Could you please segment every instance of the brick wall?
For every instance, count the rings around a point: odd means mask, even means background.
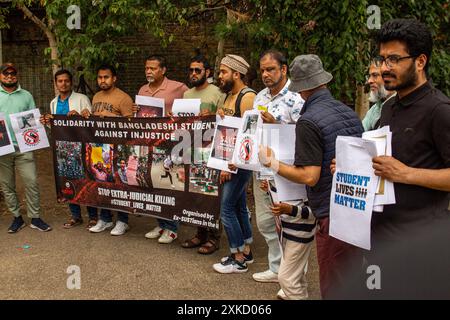
[[[160,41],[149,35],[144,35],[140,37],[131,37],[121,40],[126,43],[138,47],[134,55],[120,58],[121,67],[118,72],[118,86],[134,98],[140,88],[146,81],[144,71],[144,59],[151,54],[161,54],[165,56],[168,62],[168,77],[175,80],[186,82],[189,59],[198,51],[205,55],[209,58],[211,65],[214,65],[218,42],[213,33],[213,25],[199,21],[186,28],[168,24],[168,29],[175,34],[175,40],[166,48],[161,48]],[[43,51],[49,46],[46,37],[33,23],[16,13],[8,17],[8,21],[11,26],[10,30],[2,30],[2,38],[3,62],[11,61],[19,67],[19,80],[22,87],[32,93],[39,108],[44,111],[48,109],[49,102],[53,99],[54,95],[51,70]],[[234,53],[241,54],[244,49],[235,48],[231,43],[226,43],[224,51],[228,53]],[[96,81],[87,81],[91,88],[96,91]],[[79,81],[75,79],[75,84]]]

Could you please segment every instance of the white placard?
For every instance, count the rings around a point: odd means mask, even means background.
[[[377,150],[377,156],[392,156],[392,133],[389,126],[385,126],[380,129],[364,132],[362,136],[363,139],[370,140],[376,142]],[[379,183],[375,197],[374,204],[374,211],[381,212],[383,211],[383,205],[394,204],[396,203],[394,185],[394,183],[388,180],[384,179],[379,179]]]
[[[136,95],[135,99],[135,103],[139,106],[139,110],[136,114],[136,117],[165,117],[165,100],[161,98],[157,98],[145,96]]]
[[[303,184],[299,184],[291,181],[277,174],[274,177],[274,182],[277,190],[278,196],[279,201],[283,202],[283,201],[306,200],[307,196],[306,186]],[[280,160],[280,161],[289,165],[293,165],[294,159],[290,159],[288,160]]]
[[[375,142],[355,137],[346,137],[338,136],[336,140],[336,171],[333,177],[333,182],[330,200],[330,219],[329,234],[334,237],[348,243],[365,249],[370,251],[371,245],[371,226],[372,210],[379,177],[375,176],[372,166],[372,158],[377,155],[376,143]]]
[[[11,134],[10,134],[7,120],[5,114],[1,113],[0,114],[0,156],[1,156],[15,152],[15,149],[11,138]]]
[[[41,115],[39,109],[34,109],[27,111],[9,115],[11,123],[19,148],[20,152],[24,153],[27,152],[49,147],[49,143],[44,126],[39,121]]]
[[[237,136],[239,128],[242,122],[242,118],[226,116],[222,119],[218,116],[217,116],[215,132],[211,150],[207,165],[208,167],[220,170],[235,173],[238,171],[230,171],[228,168],[228,163],[232,161]]]
[[[194,116],[198,116],[200,112],[201,99],[175,99],[173,103],[172,110],[173,115],[176,116],[181,117]]]
[[[259,162],[258,153],[260,143],[262,134],[262,123],[263,123],[260,112],[257,110],[252,109],[247,111],[243,114],[241,126],[238,133],[236,141],[236,146],[234,150],[232,163],[239,168],[255,171],[260,171],[261,165]]]

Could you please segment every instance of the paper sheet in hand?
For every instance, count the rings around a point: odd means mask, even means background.
[[[238,130],[241,125],[242,119],[237,117],[233,117],[225,116],[223,120],[217,115],[216,127],[213,142],[210,155],[207,164],[208,167],[220,170],[235,173],[238,171],[230,171],[228,168],[228,163],[232,161]]]
[[[36,150],[44,148],[49,147],[49,142],[45,130],[44,126],[40,123],[39,119],[41,115],[39,109],[35,109],[27,111],[10,115],[11,126],[12,126],[16,139],[18,143],[19,149],[22,153]]]
[[[277,159],[284,163],[291,165],[294,163],[295,154],[296,124],[263,124],[263,132],[261,145],[267,145],[272,149]],[[279,201],[286,201],[307,199],[306,189],[305,185],[292,182],[275,173],[274,177],[275,185],[277,189]]]
[[[145,96],[136,95],[135,99],[135,103],[140,107],[136,115],[136,117],[165,117],[165,101],[164,99]]]
[[[8,122],[7,122],[5,114],[1,113],[0,114],[0,156],[15,152],[15,150],[11,137],[8,126]]]
[[[330,200],[330,221],[329,234],[336,238],[359,247],[370,250],[371,244],[370,240],[372,211],[375,194],[379,177],[375,176],[372,166],[372,158],[377,155],[376,142],[354,137],[346,137],[338,136],[336,142],[336,172],[333,177],[333,185]]]
[[[254,109],[244,112],[242,119],[242,123],[237,136],[232,163],[239,168],[255,171],[260,171],[261,166],[259,162],[258,153],[262,132],[262,119],[259,111]]]
[[[362,137],[367,140],[370,140],[376,142],[377,150],[377,155],[380,156],[384,155],[388,156],[392,156],[392,133],[390,130],[389,126],[383,126],[385,127],[376,130],[368,131],[363,133]],[[381,212],[383,211],[383,205],[394,204],[396,203],[394,186],[393,182],[383,179],[379,179],[379,184],[377,187],[377,191],[374,202],[374,211]]]
[[[173,103],[172,110],[173,115],[178,117],[195,116],[199,115],[200,111],[201,99],[175,99]]]

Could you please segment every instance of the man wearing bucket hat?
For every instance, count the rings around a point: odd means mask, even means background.
[[[290,91],[299,92],[305,101],[301,116],[296,125],[295,160],[293,166],[278,161],[270,148],[260,147],[260,159],[263,164],[276,170],[281,176],[298,183],[306,184],[309,204],[318,221],[318,230],[316,236],[320,278],[321,293],[323,298],[330,297],[330,290],[341,285],[342,275],[350,258],[358,260],[361,255],[357,248],[334,238],[328,235],[329,219],[330,196],[332,185],[332,175],[330,169],[330,164],[335,155],[335,141],[338,135],[349,136],[361,136],[364,131],[361,122],[354,111],[341,102],[334,99],[327,87],[328,83],[333,79],[332,75],[324,70],[321,60],[317,55],[310,54],[297,56],[290,65],[291,83],[289,87]]]

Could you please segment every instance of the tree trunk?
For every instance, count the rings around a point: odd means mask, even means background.
[[[369,102],[367,96],[367,95],[364,91],[364,85],[357,85],[356,92],[355,112],[357,113],[360,119],[364,118],[369,108]]]
[[[58,56],[59,56],[56,36],[52,30],[53,22],[50,18],[49,21],[49,25],[47,25],[30,11],[26,6],[22,4],[18,4],[17,7],[23,12],[25,16],[38,26],[45,34],[48,39],[49,43],[52,67],[52,74],[54,75],[60,68],[60,62]],[[59,94],[54,83],[55,96]]]

